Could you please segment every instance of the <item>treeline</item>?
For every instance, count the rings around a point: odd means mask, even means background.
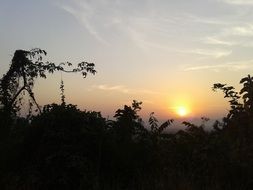
[[[152,112],[150,116],[148,129],[144,124],[137,112],[141,109],[141,102],[135,101],[129,106],[125,105],[122,109],[118,109],[115,114],[115,120],[107,120],[98,112],[81,111],[74,105],[65,103],[64,84],[61,85],[61,104],[50,104],[38,109],[32,90],[34,79],[42,72],[42,77],[46,76],[44,72],[49,71],[66,70],[62,67],[51,63],[42,64],[40,57],[33,62],[30,56],[31,51],[25,51],[12,60],[11,68],[1,80],[0,97],[1,106],[0,113],[1,134],[0,145],[0,190],[26,190],[63,189],[80,190],[84,189],[99,190],[163,190],[167,189],[176,190],[251,190],[253,186],[253,78],[249,76],[241,80],[242,88],[241,92],[236,92],[233,87],[222,84],[215,84],[212,90],[222,90],[231,107],[227,116],[221,121],[216,121],[211,131],[205,131],[204,123],[198,126],[188,122],[182,123],[188,127],[173,134],[166,133],[165,129],[170,126],[173,120],[169,120],[160,125]],[[35,106],[34,110],[29,113],[27,118],[18,117],[17,113],[22,108],[20,88],[28,92],[31,107]],[[87,62],[83,62],[79,69],[72,71],[77,72],[81,71],[90,73],[87,69]],[[16,61],[22,59],[23,66],[15,65]],[[33,56],[37,53],[45,53],[38,49]],[[29,77],[33,84],[26,81]],[[20,84],[20,78],[24,82]],[[38,113],[34,114],[36,108]],[[34,67],[29,67],[32,63]]]

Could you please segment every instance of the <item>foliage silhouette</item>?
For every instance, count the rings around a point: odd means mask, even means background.
[[[94,67],[94,63],[83,62],[79,63],[77,67],[70,70],[65,69],[64,66],[70,67],[73,65],[69,62],[57,64],[50,62],[42,62],[43,57],[47,54],[45,50],[42,50],[37,48],[29,51],[23,50],[16,50],[14,54],[10,68],[6,74],[5,74],[1,80],[0,87],[1,85],[0,92],[0,102],[3,106],[3,110],[7,112],[14,112],[14,113],[20,109],[20,105],[17,104],[22,100],[17,98],[22,94],[23,91],[27,91],[30,97],[32,102],[29,104],[31,105],[35,104],[40,112],[40,108],[37,103],[34,96],[32,89],[34,85],[35,79],[39,77],[43,78],[47,77],[46,73],[54,73],[55,71],[72,72],[80,72],[85,78],[88,73],[96,74]]]
[[[0,103],[1,107],[0,112],[2,134],[7,134],[9,129],[10,128],[6,126],[11,122],[12,117],[16,115],[17,111],[19,111],[22,105],[22,97],[26,91],[29,96],[29,112],[28,116],[32,116],[32,106],[35,105],[37,109],[34,111],[39,111],[41,114],[41,110],[35,99],[34,92],[32,91],[35,81],[35,79],[39,77],[43,78],[47,78],[47,73],[53,73],[56,71],[80,73],[85,77],[86,77],[88,73],[95,74],[96,72],[94,63],[82,62],[77,65],[77,67],[73,68],[71,62],[61,63],[57,65],[51,62],[42,62],[43,56],[47,55],[46,51],[38,48],[29,51],[23,50],[16,50],[11,63],[10,68],[0,81]],[[61,97],[64,104],[65,99],[63,93]],[[62,94],[64,90],[62,82],[61,86]],[[65,68],[68,67],[69,69]]]
[[[186,121],[182,123],[186,128],[173,134],[165,130],[173,123],[172,119],[168,120],[160,125],[153,112],[149,116],[147,127],[139,115],[142,103],[134,100],[131,106],[127,105],[115,112],[115,120],[106,120],[100,112],[90,111],[82,111],[75,105],[65,103],[63,80],[60,89],[61,104],[46,104],[40,113],[29,118],[21,118],[14,114],[22,106],[16,102],[11,103],[22,87],[17,85],[18,78],[24,76],[17,71],[13,71],[12,76],[1,81],[1,103],[5,106],[9,106],[14,122],[5,123],[10,130],[8,135],[0,139],[0,188],[4,190],[25,189],[25,190],[60,189],[66,190],[70,189],[77,190],[87,189],[94,190],[124,190],[128,189],[137,190],[161,190],[165,189],[178,190],[184,189],[193,190],[227,190],[236,189],[251,190],[253,186],[253,117],[252,113],[253,89],[252,77],[248,76],[241,80],[242,88],[238,93],[233,87],[218,83],[213,85],[213,90],[221,90],[230,105],[230,109],[223,121],[216,121],[213,125],[213,130],[206,130],[208,118],[203,117],[200,126]],[[31,77],[33,82],[41,74],[33,67],[27,67],[27,78]],[[55,65],[51,65],[54,69],[50,71],[44,67],[44,73],[64,70]],[[38,74],[32,75],[33,71]],[[2,112],[0,116],[4,119]]]

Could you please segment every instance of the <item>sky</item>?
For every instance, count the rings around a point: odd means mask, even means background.
[[[216,93],[212,91],[212,85],[218,82],[232,85],[239,89],[239,82],[242,77],[253,73],[253,0],[96,0],[45,0],[41,1],[27,0],[0,0],[0,73],[1,77],[8,69],[12,57],[16,49],[30,50],[37,47],[46,50],[48,54],[43,60],[58,63],[68,61],[74,63],[85,61],[95,63],[97,72],[95,76],[90,75],[85,79],[76,74],[58,73],[36,81],[34,90],[37,101],[41,105],[60,101],[60,92],[59,88],[61,77],[64,81],[66,99],[67,103],[77,104],[81,110],[90,110],[101,111],[103,116],[112,118],[115,111],[126,104],[130,105],[133,100],[138,100],[143,102],[141,114],[146,119],[152,111],[159,118],[163,119],[180,117],[175,113],[178,107],[185,107],[188,113],[186,117],[202,117],[219,118],[225,115],[229,109],[227,101],[223,97],[222,93]]]

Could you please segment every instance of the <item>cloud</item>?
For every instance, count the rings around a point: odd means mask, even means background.
[[[117,91],[123,93],[132,93],[129,91],[132,91],[124,86],[120,85],[111,86],[107,85],[97,85],[99,86],[95,86],[93,87],[100,90],[111,91]]]
[[[215,37],[207,37],[202,41],[207,44],[218,45],[228,46],[232,46],[236,44],[235,42],[226,41],[219,39]]]
[[[253,36],[253,25],[249,24],[245,25],[247,26],[239,26],[231,28],[230,32],[232,35],[243,36],[247,36],[245,37],[249,36],[249,37]]]
[[[77,2],[77,5],[79,8],[74,7],[65,5],[60,5],[61,10],[62,9],[76,18],[86,29],[90,34],[92,36],[98,41],[102,43],[103,44],[108,45],[109,43],[105,40],[104,39],[93,24],[91,24],[90,19],[94,15],[94,11],[92,6],[89,5],[83,1],[84,2],[74,1]]]
[[[148,50],[151,49],[151,50],[155,49],[165,51],[171,52],[175,51],[175,50],[171,48],[167,45],[163,44],[159,42],[153,42],[150,38],[149,40],[147,34],[144,33],[137,30],[132,27],[129,26],[127,30],[128,30],[128,33],[133,43],[134,41],[135,45],[144,50]]]
[[[184,14],[182,18],[180,19],[183,20],[187,20],[189,22],[194,22],[202,24],[215,25],[227,25],[229,24],[225,21],[221,19],[215,18],[200,17],[196,15],[192,14]]]
[[[249,14],[243,14],[236,11],[231,14],[230,9],[226,15],[220,14],[211,16],[200,16],[197,11],[188,10],[182,11],[181,3],[175,3],[179,11],[175,12],[164,11],[162,5],[168,6],[165,2],[158,4],[151,1],[129,1],[117,0],[105,1],[107,0],[91,1],[76,0],[72,1],[64,1],[60,6],[63,10],[75,17],[85,28],[90,35],[99,42],[106,45],[122,47],[122,44],[128,47],[133,46],[145,51],[157,52],[160,51],[174,53],[183,53],[194,54],[200,58],[205,58],[217,59],[229,56],[236,47],[252,47],[251,38],[253,35],[253,24],[251,24]],[[253,0],[249,1],[235,0],[215,0],[233,4],[253,4]],[[245,21],[241,23],[240,19]]]
[[[233,46],[240,47],[238,46],[245,47],[252,47],[253,28],[253,24],[245,23],[239,25],[235,24],[231,25],[233,26],[225,27],[221,28],[219,33],[214,34],[216,35],[208,36],[204,37],[201,41],[202,43],[215,46],[224,46],[228,47]]]
[[[181,52],[183,53],[198,54],[198,55],[210,57],[218,59],[219,58],[225,57],[230,55],[233,52],[230,50],[220,50],[204,49],[195,49],[193,50],[186,50]]]
[[[239,26],[238,23],[234,23],[229,26],[223,27],[220,28],[220,31],[213,35],[204,37],[200,42],[201,42],[208,45],[219,46],[224,46],[228,47],[232,46],[237,47],[252,47],[253,43],[252,44],[253,30],[253,24],[249,23],[241,23]]]
[[[225,69],[232,71],[247,70],[251,69],[252,68],[253,60],[249,60],[245,61],[233,62],[223,64],[215,65],[203,65],[185,68],[184,71],[191,71],[206,70],[210,70],[218,72]]]
[[[160,92],[152,91],[153,90],[141,89],[132,89],[127,87],[123,85],[112,85],[103,84],[99,85],[95,85],[91,88],[94,89],[106,91],[111,91],[127,94],[161,94]]]
[[[253,5],[253,1],[251,0],[222,0],[222,2],[234,5]]]
[[[221,69],[221,68],[225,68],[228,66],[226,65],[205,65],[201,66],[189,67],[183,70],[186,71],[191,71],[206,70],[212,70],[217,71]]]

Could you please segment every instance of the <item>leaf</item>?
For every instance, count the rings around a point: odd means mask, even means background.
[[[249,82],[251,79],[249,74],[248,77],[242,78],[240,81],[240,83]]]

